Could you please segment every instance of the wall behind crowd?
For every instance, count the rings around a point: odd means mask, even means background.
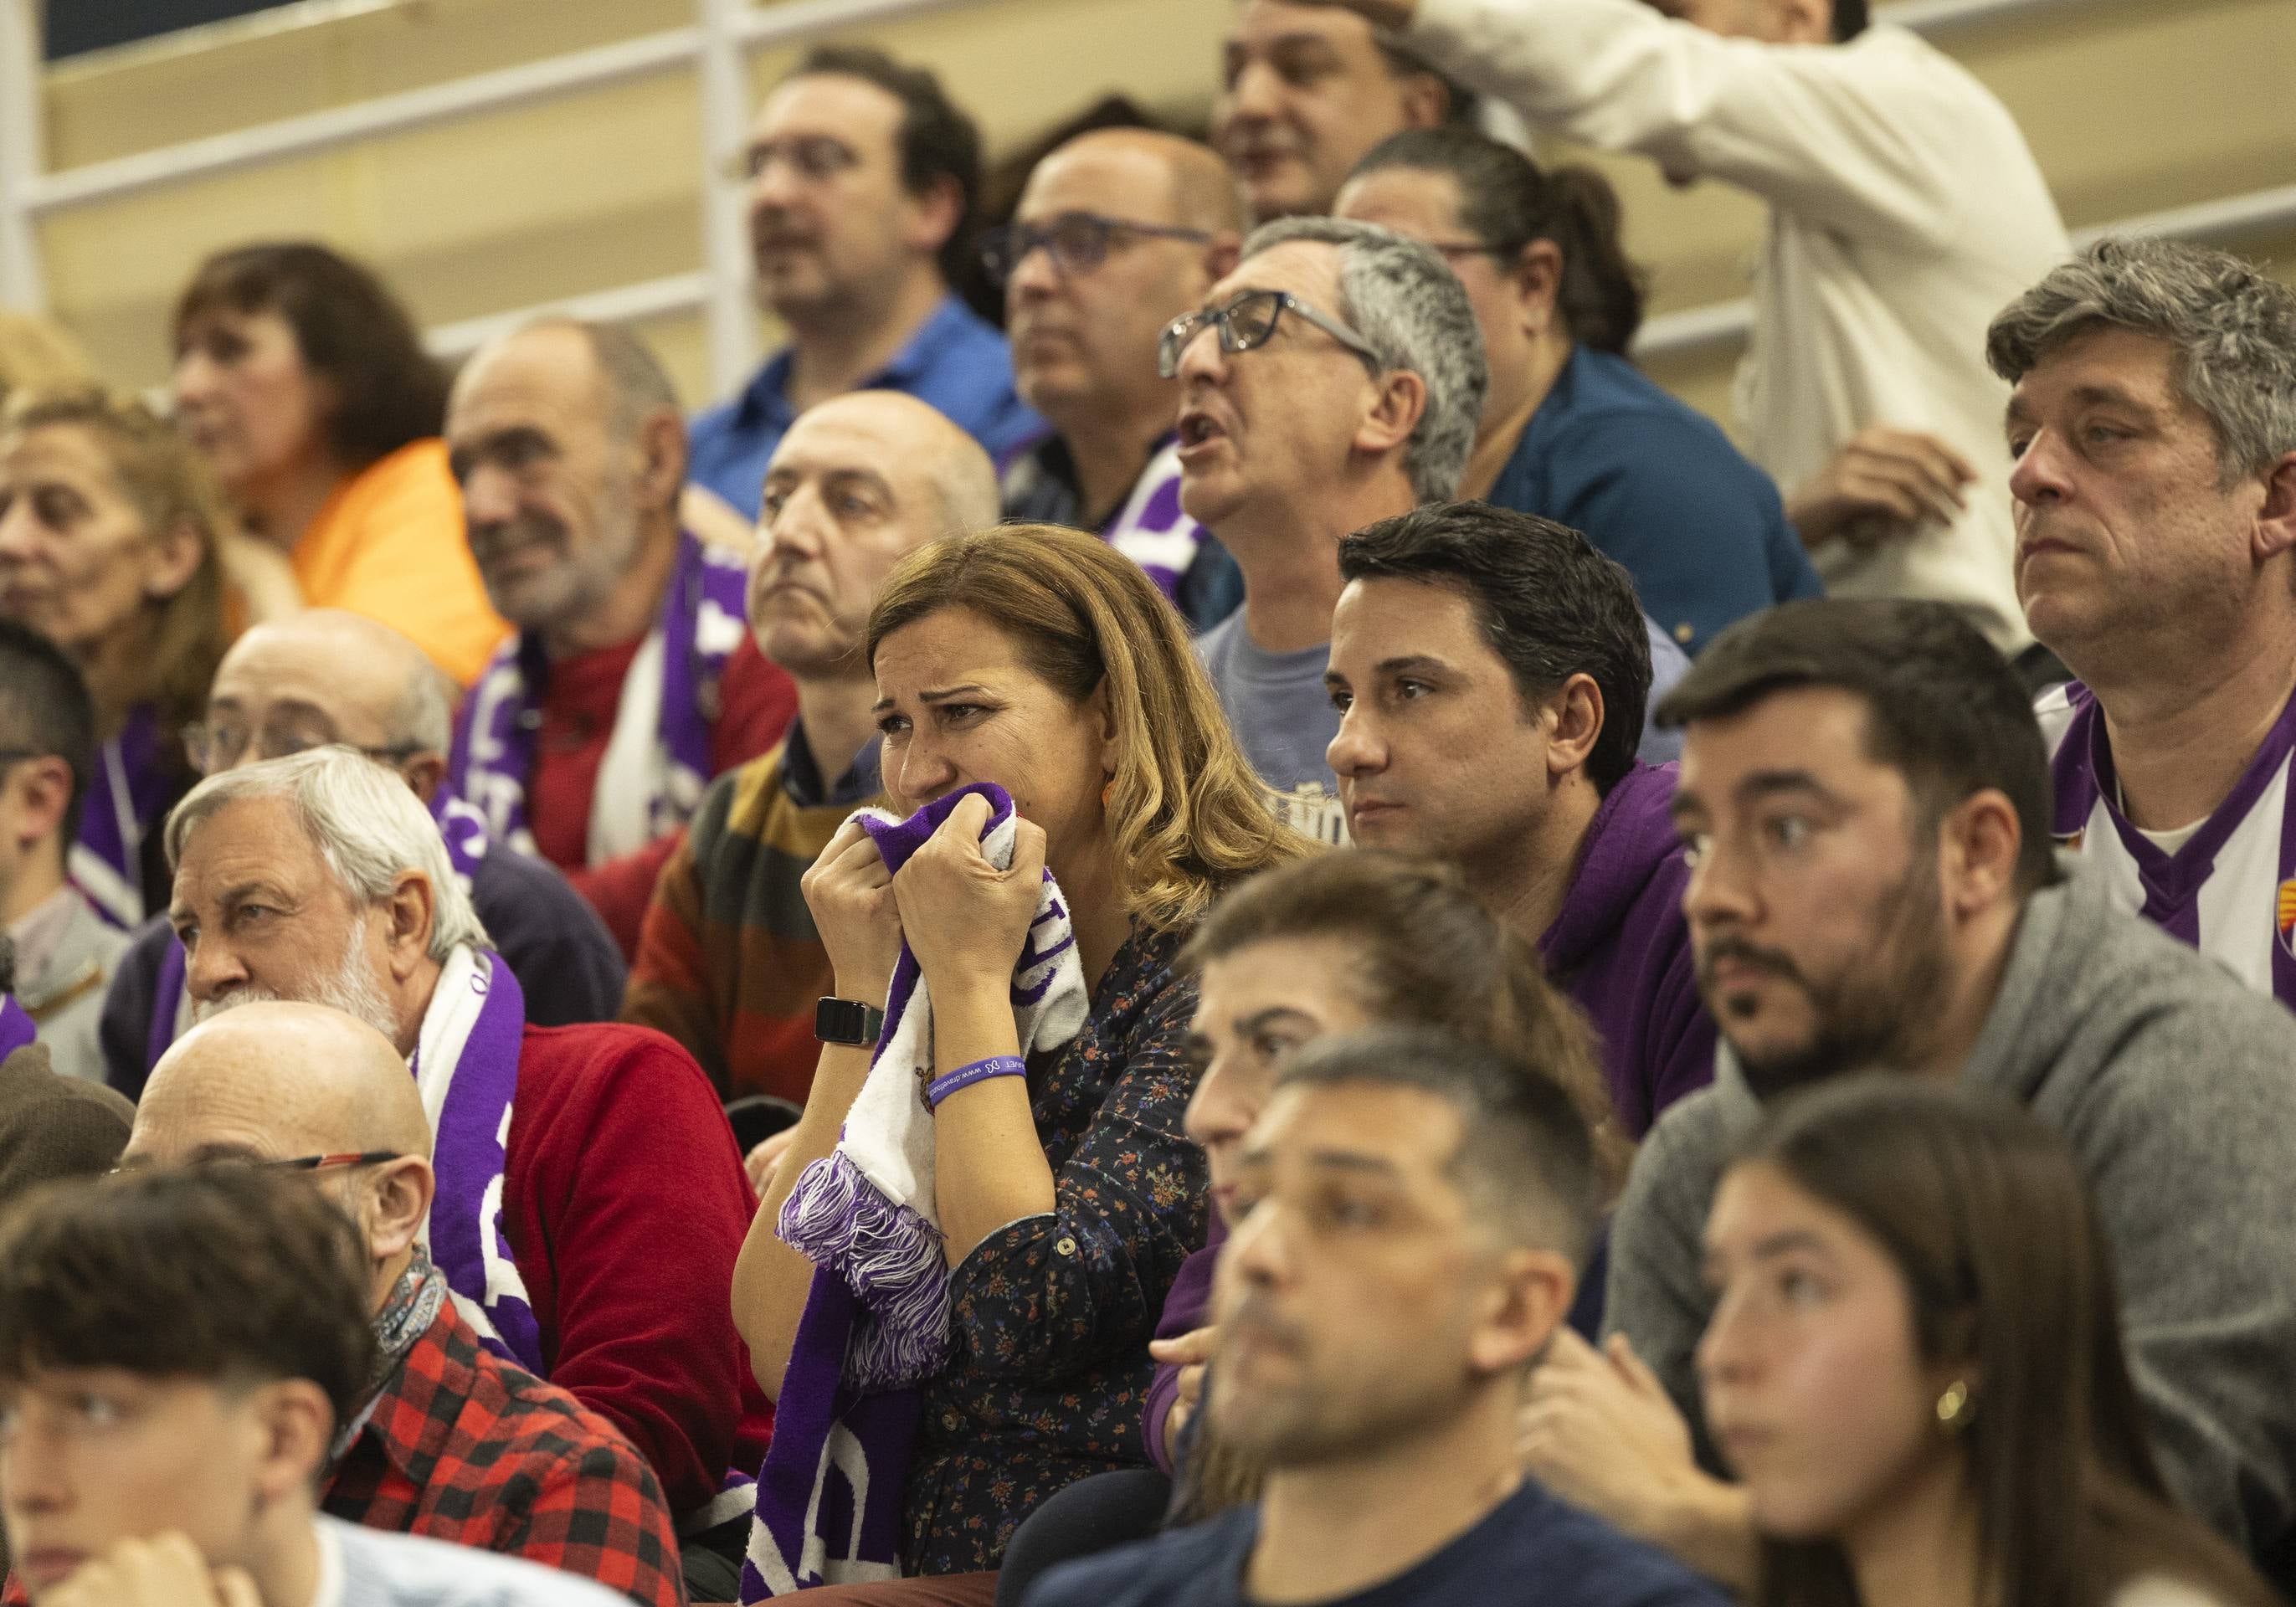
[[[700,259],[697,97],[690,75],[671,73],[53,215],[40,231],[51,304],[111,376],[144,385],[164,376],[168,301],[206,251],[252,237],[314,233],[378,266],[431,326],[695,268]],[[2002,96],[2021,124],[2073,228],[2291,182],[2296,176],[2296,123],[2285,115],[2284,63],[2296,59],[2296,8],[2281,0],[2060,0],[2018,19],[1956,28],[1939,38]],[[349,6],[315,4],[56,64],[48,74],[45,126],[51,169],[93,162],[691,23],[691,0],[412,0]],[[1111,89],[1181,121],[1204,115],[1231,0],[948,0],[921,13],[850,33],[933,65],[980,121],[993,153],[1009,151]],[[1755,204],[1715,184],[1672,192],[1646,162],[1603,160],[1624,201],[1630,249],[1652,272],[1656,314],[1700,307],[1740,295],[1760,217]],[[1652,362],[1654,375],[1718,417],[1726,417],[1733,344]],[[699,314],[644,325],[691,403],[710,391]],[[2296,227],[2233,242],[2296,278]],[[758,86],[779,77],[796,53],[767,49],[750,61]]]

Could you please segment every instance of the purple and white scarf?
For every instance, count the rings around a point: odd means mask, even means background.
[[[36,1027],[30,1017],[12,995],[0,994],[0,1061],[34,1042],[37,1037]]]
[[[171,1045],[191,1027],[193,1005],[187,989],[187,958],[181,943],[171,936],[162,957],[153,992],[153,1013],[146,1031],[144,1071],[145,1079]],[[480,814],[443,786],[435,792],[430,808],[444,842],[450,866],[466,896],[473,892],[473,878],[490,845],[485,822]]]
[[[691,818],[711,777],[711,734],[723,670],[744,635],[745,565],[684,532],[660,619],[642,644],[624,679],[614,726],[594,788],[586,860],[591,866],[636,849]],[[528,818],[527,796],[548,668],[539,636],[521,635],[495,653],[464,701],[449,758],[449,785],[479,810],[493,837],[529,856],[537,851]]]
[[[758,1479],[756,1513],[742,1581],[742,1601],[751,1603],[819,1584],[897,1578],[902,1492],[916,1423],[920,1385],[946,1365],[949,1349],[948,1276],[935,1194],[932,1117],[922,1092],[934,1068],[931,1000],[918,964],[905,941],[891,981],[882,1036],[833,1153],[808,1166],[781,1212],[778,1233],[816,1267],[785,1373],[774,1437]],[[1084,1025],[1090,1002],[1063,895],[1047,869],[1037,909],[1011,985],[1018,1038],[1023,1057],[1067,1044]],[[1017,825],[1011,798],[998,786],[964,787],[903,821],[875,808],[855,812],[896,874],[966,794],[979,792],[992,805],[981,849],[999,869],[1011,865]]]
[[[182,778],[171,773],[166,761],[156,709],[147,703],[132,709],[118,736],[102,746],[84,799],[79,836],[69,857],[70,878],[106,922],[130,930],[146,918],[143,875],[143,843],[174,799]]]
[[[447,1281],[450,1299],[489,1349],[540,1377],[547,1376],[538,1327],[503,1226],[505,1159],[525,1023],[522,995],[516,979],[498,955],[458,944],[446,961],[418,1034],[418,1047],[409,1064],[434,1135],[432,1165],[438,1186],[425,1235],[426,1250]]]
[[[1194,561],[1204,537],[1203,528],[1181,509],[1181,469],[1177,455],[1177,437],[1167,438],[1152,457],[1128,500],[1102,532],[1104,540],[1136,563],[1168,597],[1177,599],[1180,581]]]

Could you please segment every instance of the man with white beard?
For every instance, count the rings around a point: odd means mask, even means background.
[[[686,1537],[719,1527],[737,1554],[747,1528],[747,1503],[726,1477],[757,1468],[771,1429],[724,1297],[755,1202],[714,1093],[689,1054],[657,1032],[613,1023],[545,1029],[526,1024],[518,980],[502,963],[455,875],[431,816],[397,775],[348,749],[331,746],[217,775],[192,791],[168,821],[167,846],[176,873],[169,918],[187,953],[187,986],[198,1020],[246,1003],[283,1000],[328,1005],[376,1027],[407,1060],[436,1134],[437,1196],[429,1216],[429,1250],[489,1347],[567,1390],[620,1427],[652,1463]]]

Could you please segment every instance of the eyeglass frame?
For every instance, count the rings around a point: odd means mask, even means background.
[[[339,1152],[277,1159],[235,1155],[214,1157],[193,1164],[242,1166],[258,1170],[316,1172],[326,1169],[381,1164],[409,1158],[404,1153],[393,1151],[371,1151],[356,1152]],[[113,1166],[107,1176],[119,1176],[138,1168],[134,1163]]]
[[[427,743],[400,743],[374,748],[339,741],[311,742],[289,753],[261,755],[257,762],[266,762],[326,747],[347,747],[375,762],[394,767],[429,750]],[[210,728],[207,721],[188,722],[177,731],[192,768],[204,777],[220,774],[235,767],[238,761],[211,770],[196,756],[200,749],[206,746]]]
[[[1223,307],[1206,307],[1172,320],[1159,337],[1158,372],[1160,379],[1176,379],[1184,355],[1208,326],[1215,330],[1222,352],[1230,356],[1258,349],[1274,339],[1285,311],[1292,312],[1332,337],[1364,363],[1375,379],[1388,372],[1390,366],[1360,333],[1329,315],[1321,312],[1287,290],[1253,289],[1240,291]],[[1269,318],[1267,332],[1247,345],[1234,335],[1233,317],[1238,308],[1255,298],[1274,298],[1276,310]]]
[[[1196,243],[1210,243],[1215,236],[1206,231],[1177,225],[1152,225],[1082,210],[1070,210],[1057,214],[1049,225],[1034,225],[1015,220],[984,231],[978,239],[978,250],[983,268],[994,284],[1004,285],[1035,250],[1044,249],[1049,253],[1056,271],[1064,275],[1090,273],[1104,264],[1113,238],[1120,233],[1148,238],[1177,239]],[[1099,235],[1093,260],[1081,265],[1067,260],[1052,242],[1052,228],[1075,221],[1091,225]],[[1003,268],[996,265],[1002,250],[1017,240],[1021,246]]]

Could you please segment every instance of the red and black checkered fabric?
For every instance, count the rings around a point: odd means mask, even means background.
[[[603,1582],[647,1607],[685,1607],[676,1536],[660,1486],[652,1467],[614,1425],[570,1394],[487,1352],[449,1302],[410,1351],[342,1457],[322,1498],[325,1513],[372,1529],[412,1534],[514,1555]]]

